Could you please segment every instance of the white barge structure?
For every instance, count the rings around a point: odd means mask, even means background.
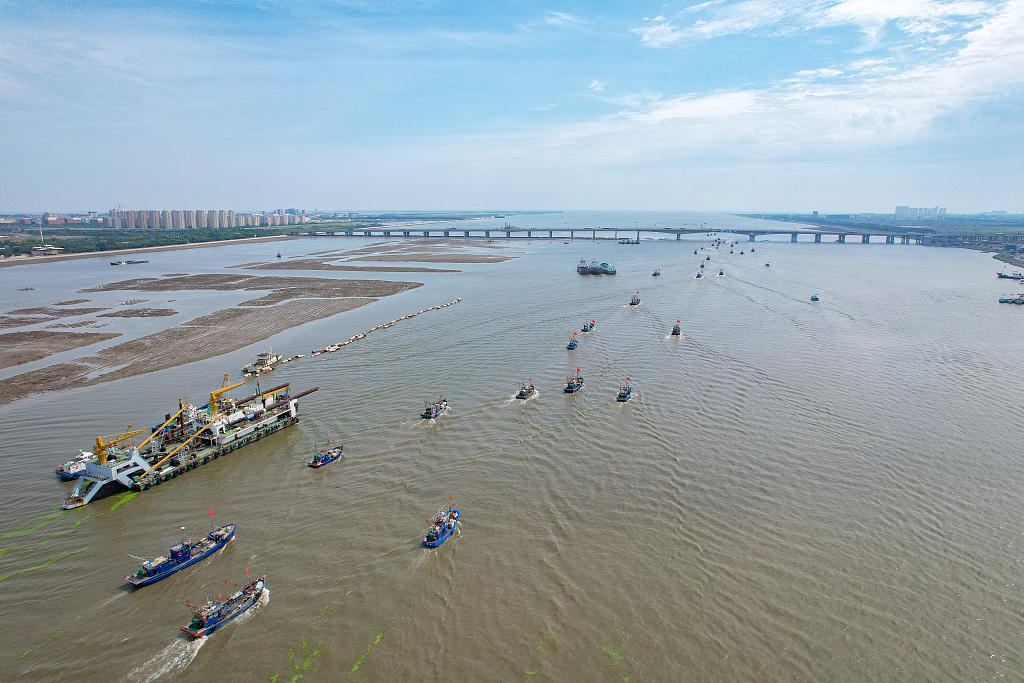
[[[150,436],[137,446],[111,448],[111,442],[98,437],[94,448],[96,460],[87,462],[75,489],[62,501],[62,508],[68,510],[86,505],[102,492],[105,496],[114,489],[144,491],[298,422],[298,399],[315,391],[318,387],[293,395],[287,383],[242,399],[233,400],[228,397],[229,390],[242,386],[245,382],[229,385],[229,376],[225,375],[221,388],[211,392],[209,403],[201,408],[190,404],[187,399],[180,399],[178,412],[167,415],[163,423],[152,428]]]

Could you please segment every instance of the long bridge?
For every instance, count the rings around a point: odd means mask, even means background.
[[[622,238],[639,240],[641,233],[662,236],[674,235],[678,241],[685,235],[699,235],[724,234],[746,235],[749,241],[754,241],[757,236],[789,234],[792,242],[797,242],[800,235],[813,236],[813,241],[820,243],[824,236],[834,236],[836,242],[845,243],[849,237],[860,238],[861,243],[869,243],[872,237],[885,239],[885,243],[920,244],[925,243],[931,235],[919,232],[886,232],[874,230],[820,229],[720,229],[694,228],[610,228],[606,227],[549,229],[520,228],[509,224],[499,228],[458,228],[406,224],[398,226],[378,226],[354,228],[336,228],[306,233],[311,236],[386,237],[474,237],[512,239],[605,239],[616,240]]]

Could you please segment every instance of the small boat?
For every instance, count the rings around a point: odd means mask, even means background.
[[[590,267],[587,264],[585,259],[581,259],[577,267],[577,272],[582,275],[588,275],[592,274]]]
[[[338,446],[325,449],[316,453],[310,462],[306,463],[309,467],[318,468],[331,463],[342,457],[344,444]]]
[[[460,511],[451,505],[441,508],[432,521],[430,527],[422,541],[422,545],[428,547],[438,547],[451,536],[457,525],[460,517]]]
[[[696,249],[694,252],[695,256],[698,252]]]
[[[596,321],[593,320],[588,323],[585,323],[581,329],[582,332],[586,333],[591,332],[594,328]]]
[[[180,629],[193,638],[199,638],[210,634],[245,612],[255,604],[265,589],[265,575],[250,582],[226,600],[210,600],[202,607],[186,602],[193,614],[193,618],[189,625]]]
[[[217,551],[233,538],[236,525],[231,523],[213,530],[205,537],[194,544],[184,535],[185,527],[182,527],[183,537],[181,542],[170,548],[169,557],[161,557],[150,559],[135,558],[141,561],[142,567],[134,573],[126,576],[125,580],[135,586],[140,587],[154,583],[200,561]]]
[[[652,276],[660,276],[660,269],[656,269],[652,274]]]
[[[632,296],[629,306],[636,306],[641,304],[641,301],[639,297],[639,292],[638,292]]]
[[[421,416],[424,419],[433,419],[444,413],[448,408],[448,404],[447,399],[443,398],[443,392],[437,401],[433,402],[429,401],[425,402],[425,409]]]
[[[125,265],[125,262],[122,260],[117,260],[119,261],[111,262],[110,265],[114,266],[118,266]]]
[[[701,279],[703,275],[703,272],[698,272],[696,276],[696,279]]]
[[[602,274],[613,275],[617,273],[616,269],[612,266],[606,262],[602,262],[598,267],[598,274]]]
[[[616,400],[618,402],[625,402],[630,400],[632,396],[633,389],[630,385],[626,384],[627,385],[621,385]]]
[[[819,300],[819,299],[818,295],[815,294],[811,296],[811,301],[814,302],[818,302]]]
[[[728,253],[732,254],[734,253],[733,250],[729,250],[731,251]]]
[[[770,267],[770,263],[768,262],[766,262],[765,267]]]
[[[576,332],[573,336],[567,345],[566,350],[575,350],[578,346],[578,342],[576,338]]]
[[[578,367],[575,375],[570,375],[567,379],[567,383],[563,390],[564,393],[577,393],[583,386],[584,380]]]
[[[680,326],[680,322],[678,319],[677,322],[672,329],[671,334],[671,336],[681,336]]]
[[[720,269],[720,273],[719,271],[718,276],[724,276],[724,269]]]
[[[529,384],[522,382],[520,390],[517,393],[515,397],[517,399],[525,400],[534,396],[537,392],[533,384],[531,379]]]
[[[997,277],[1000,278],[1007,279],[1024,280],[1024,275],[1019,271],[1013,271],[1012,274],[1007,274],[1004,272],[997,272]]]
[[[80,450],[79,455],[74,457],[72,460],[56,468],[55,473],[63,480],[68,481],[76,479],[85,472],[87,464],[97,462],[98,458],[94,453]]]
[[[708,261],[712,260],[711,259],[710,255],[709,257],[708,255],[705,260]]]
[[[264,373],[272,371],[274,365],[281,361],[282,355],[273,353],[273,351],[261,351],[253,362],[243,367],[242,372],[244,377],[248,377],[257,376]]]
[[[744,255],[744,251],[741,250],[740,255]]]
[[[754,253],[756,251],[754,247],[751,247],[750,251],[752,252],[750,253]]]
[[[280,252],[278,252],[276,257],[279,258],[283,257],[282,256]]]

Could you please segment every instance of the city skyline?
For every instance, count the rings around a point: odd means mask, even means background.
[[[399,2],[319,6],[287,1],[270,5],[132,4],[95,3],[73,7],[40,1],[8,4],[0,15],[0,214],[105,206],[300,204],[306,206],[352,206],[360,210],[603,209],[884,212],[912,197],[918,206],[947,205],[951,213],[1020,209],[1022,122],[1019,93],[1024,81],[1024,2],[832,0],[803,3],[772,0],[621,6],[615,3],[494,5],[471,7]]]

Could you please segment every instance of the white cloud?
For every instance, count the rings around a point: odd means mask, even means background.
[[[553,103],[543,105],[539,106],[533,108],[534,111],[550,111],[554,109],[556,105]]]
[[[666,46],[684,39],[686,34],[667,20],[663,16],[659,16],[646,21],[645,25],[629,30],[633,33],[640,36],[641,43],[649,47],[658,48]]]
[[[546,24],[565,27],[577,27],[586,24],[585,21],[567,13],[548,11],[545,16],[544,20]]]
[[[604,91],[605,84],[597,79],[593,79],[590,85],[590,89],[596,92]]]

